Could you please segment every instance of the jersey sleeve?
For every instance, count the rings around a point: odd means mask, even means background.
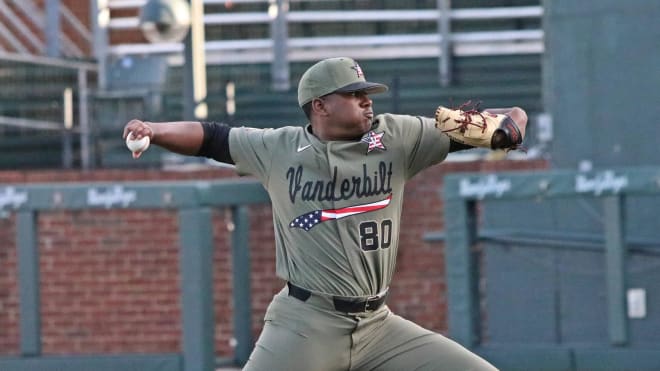
[[[449,152],[450,140],[448,136],[436,128],[434,119],[426,117],[416,116],[404,116],[402,124],[399,126],[400,134],[403,140],[403,150],[405,154],[406,162],[406,177],[409,179],[422,170],[438,163],[444,160]]]
[[[268,140],[268,133],[274,131],[271,129],[259,129],[243,127],[232,128],[229,134],[229,148],[231,156],[235,163],[237,173],[241,175],[252,175],[260,179],[263,183],[267,182],[268,173],[271,166],[272,157],[269,150]]]

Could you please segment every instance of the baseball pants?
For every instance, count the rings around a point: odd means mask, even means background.
[[[267,309],[264,327],[253,351],[243,370],[248,371],[424,371],[465,371],[498,370],[489,363],[455,342],[392,313],[386,305],[373,312],[348,315],[335,310],[331,298],[314,294],[304,302],[289,295],[286,287],[277,294]]]

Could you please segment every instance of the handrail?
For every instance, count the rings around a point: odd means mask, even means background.
[[[353,22],[358,21],[362,22],[413,21],[438,21],[438,9],[418,9],[416,10],[358,10],[336,11],[292,11],[287,13],[287,21],[293,23],[344,22]],[[543,15],[543,8],[539,6],[523,6],[519,7],[482,8],[474,9],[452,9],[449,19],[456,20],[508,19],[513,18],[537,18]],[[239,13],[213,13],[205,14],[204,21],[206,25],[221,25],[267,23],[271,21],[271,17],[265,12],[243,12]],[[137,28],[139,24],[139,17],[118,17],[110,20],[108,27],[115,30]]]
[[[320,59],[343,53],[350,53],[353,57],[362,59],[381,58],[385,57],[390,58],[433,57],[442,54],[439,47],[442,37],[438,34],[402,34],[392,35],[322,37],[290,38],[288,42],[288,56],[291,61],[299,61]],[[517,30],[509,31],[475,32],[453,33],[450,39],[456,43],[453,47],[453,55],[462,56],[491,55],[512,53],[527,54],[537,54],[543,52],[543,30]],[[206,41],[205,46],[207,64],[259,63],[268,62],[272,59],[273,39],[249,39],[243,40]],[[180,54],[183,50],[183,45],[179,43],[170,43],[154,44],[141,43],[137,44],[122,44],[109,47],[108,52],[113,55],[152,54]],[[172,57],[172,64],[183,63],[180,57]]]
[[[302,48],[336,46],[366,46],[413,45],[438,44],[442,39],[442,35],[435,34],[409,34],[361,36],[339,36],[321,37],[289,38],[288,45],[292,48]],[[466,32],[459,32],[452,34],[451,41],[456,42],[479,42],[518,41],[541,41],[544,33],[540,30],[517,30],[512,31]],[[273,46],[273,39],[249,39],[245,40],[226,40],[206,41],[206,52],[223,51],[236,51],[252,49],[267,49]],[[183,46],[179,43],[167,43],[155,44],[142,43],[138,44],[127,44],[119,45],[109,48],[116,54],[146,52],[150,49],[155,53],[171,53],[183,51]]]
[[[94,63],[80,62],[57,58],[20,54],[22,53],[13,53],[4,51],[0,51],[0,61],[10,61],[56,67],[67,69],[90,71],[98,71],[98,65]]]
[[[44,43],[21,21],[19,16],[9,7],[3,2],[0,2],[0,13],[11,23],[13,27],[17,29],[20,33],[29,43],[33,47],[38,50],[44,50]]]
[[[44,14],[32,1],[20,0],[13,0],[13,3],[16,7],[25,17],[23,22],[18,15],[3,3],[0,3],[0,13],[3,13],[13,26],[29,41],[33,48],[39,51],[45,50],[45,45],[30,29],[26,23],[26,21],[30,23],[37,30],[42,33],[47,32],[43,23]],[[64,22],[72,26],[73,30],[87,42],[91,44],[92,39],[91,34],[82,23],[64,4],[60,4],[59,10],[63,18]],[[64,33],[62,32],[59,36],[64,54],[76,57],[83,57],[84,53],[79,46]],[[17,38],[12,35],[9,36],[21,45],[11,42],[14,49],[25,54],[32,54]]]
[[[75,31],[87,42],[91,44],[93,42],[93,38],[91,32],[64,4],[61,4],[60,11],[65,21],[72,26]]]
[[[136,8],[140,7],[145,4],[148,0],[109,0],[108,6],[113,9],[119,9]],[[230,4],[249,3],[267,3],[269,0],[204,0],[204,4],[225,4],[232,3]],[[296,1],[301,1],[299,0],[293,0]]]
[[[91,35],[82,24],[68,9],[64,4],[60,4],[59,11],[62,16],[64,21],[68,23],[81,37],[88,42],[91,42]],[[64,32],[60,31],[60,39],[62,42],[62,49],[70,55],[76,57],[83,57],[85,52]]]
[[[61,48],[65,55],[76,57],[83,57],[84,53],[70,38],[63,33],[61,33],[59,37],[62,44]]]
[[[418,34],[401,34],[324,37],[294,37],[287,40],[287,59],[293,61],[320,59],[338,54],[349,54],[359,59],[392,58],[436,57],[444,53],[442,49],[443,37],[438,33],[422,33]],[[543,53],[543,29],[526,29],[480,32],[460,32],[450,34],[451,46],[449,52],[459,56]],[[439,9],[428,9],[388,10],[384,9],[335,11],[291,11],[286,13],[287,23],[349,22],[393,22],[397,21],[438,22]],[[205,47],[207,64],[266,63],[272,61],[274,44],[273,38],[234,40],[206,40]],[[514,7],[452,9],[449,13],[449,19],[465,21],[491,19],[537,18],[543,15],[543,6],[520,6]],[[182,64],[183,43],[132,43],[111,45],[105,50],[108,54],[117,56],[137,54],[171,54],[170,63]],[[204,23],[208,26],[220,25],[265,24],[272,22],[272,17],[266,12],[251,12],[213,13],[205,14]],[[139,27],[138,17],[120,17],[111,19],[108,26],[109,30],[125,30]],[[112,9],[137,7],[143,4],[143,0],[114,0],[107,5]],[[226,2],[221,0],[205,0],[205,4]],[[268,2],[255,0],[246,0],[246,2]]]
[[[1,23],[0,24],[0,37],[4,38],[13,48],[19,51],[24,53],[28,53],[28,49],[14,36],[12,32]]]
[[[9,126],[14,127],[34,129],[50,131],[63,131],[67,130],[62,122],[56,122],[52,121],[21,118],[5,116],[0,115],[0,126]],[[68,129],[72,132],[79,132],[79,128],[74,128],[72,129]]]

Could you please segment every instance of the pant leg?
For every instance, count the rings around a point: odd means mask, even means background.
[[[354,357],[355,363],[351,370],[360,371],[398,371],[402,370],[433,371],[496,371],[497,369],[485,360],[448,338],[423,328],[416,324],[392,313],[387,309],[361,321],[354,335]]]
[[[277,295],[269,306],[265,318],[265,325],[252,353],[243,370],[248,371],[345,371],[349,369],[351,340],[351,332],[355,325],[355,321],[318,308],[287,295],[285,291]]]

